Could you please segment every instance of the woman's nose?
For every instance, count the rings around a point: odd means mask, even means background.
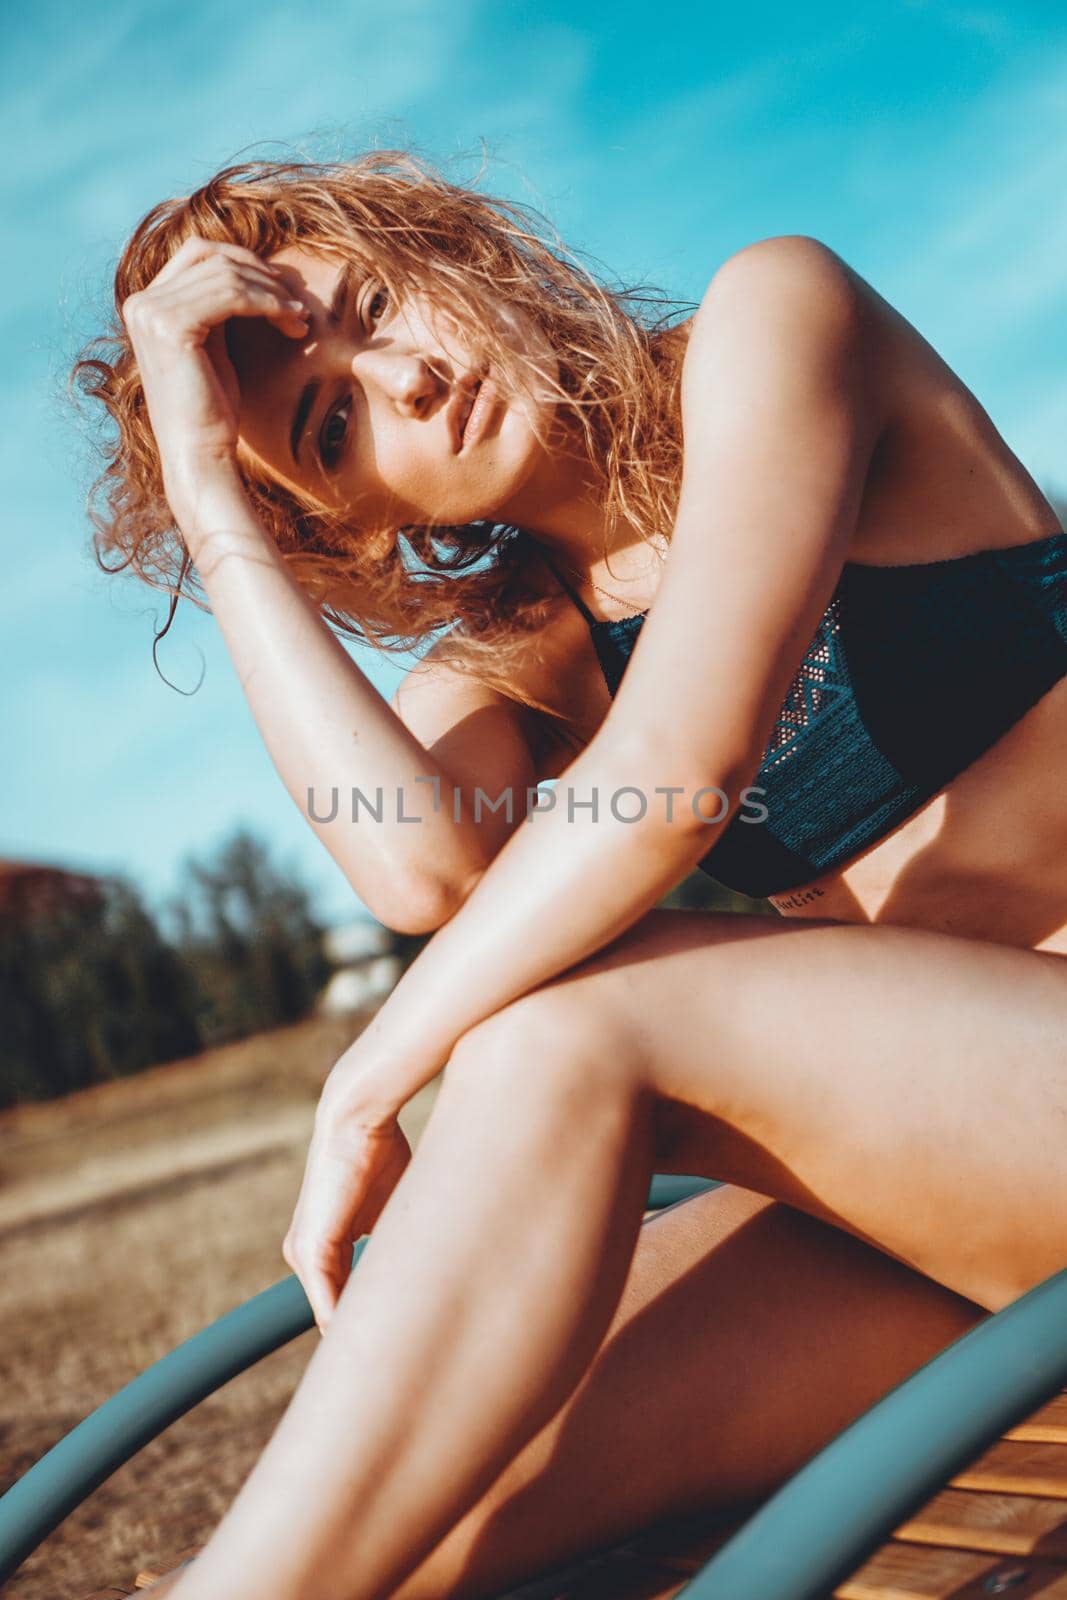
[[[353,359],[353,369],[362,380],[372,382],[404,415],[423,416],[448,389],[442,376],[421,353],[380,350],[363,350]]]

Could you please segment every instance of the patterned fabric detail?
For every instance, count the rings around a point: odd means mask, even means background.
[[[840,596],[836,591],[786,695],[764,754],[761,772],[776,766],[799,748],[807,731],[818,718],[851,693],[848,672],[841,640]]]
[[[753,822],[743,806],[698,866],[725,886],[756,897],[797,886],[819,875],[846,850],[850,855],[915,809],[921,798],[917,786],[909,784],[876,746],[859,713],[844,646],[842,610],[846,599],[839,585],[793,678],[752,786],[768,817]],[[786,862],[771,843],[772,839],[790,853]]]

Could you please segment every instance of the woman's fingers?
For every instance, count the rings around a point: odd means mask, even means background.
[[[338,1283],[336,1268],[332,1261],[306,1270],[301,1280],[320,1333],[324,1334],[329,1324],[342,1286]]]
[[[162,284],[179,274],[188,267],[221,256],[249,266],[263,268],[273,272],[278,272],[267,259],[244,247],[227,241],[216,241],[193,235],[184,241],[152,280],[153,284]]]
[[[296,1217],[283,1244],[283,1257],[301,1284],[320,1332],[325,1332],[336,1298],[334,1274],[326,1263],[312,1254],[300,1232]]]
[[[147,288],[127,298],[121,310],[134,351],[170,505],[188,538],[206,473],[231,467],[238,440],[239,387],[229,357],[216,333],[232,318],[262,318],[287,337],[306,339],[310,323],[310,311],[275,271],[250,252],[220,247],[206,248],[206,240],[187,241]]]
[[[175,287],[171,296],[158,306],[162,316],[171,319],[159,326],[162,337],[172,335],[201,345],[212,328],[236,317],[258,317],[266,319],[286,333],[306,335],[310,315],[301,302],[275,286],[238,278],[233,280],[223,280],[202,288],[184,283]]]
[[[297,1207],[283,1246],[283,1256],[301,1282],[320,1330],[325,1332],[351,1270],[351,1255],[356,1240],[373,1228],[410,1159],[410,1148],[398,1125],[392,1131],[374,1130],[338,1133],[323,1128],[313,1137]]]
[[[365,1191],[359,1166],[352,1156],[313,1138],[297,1207],[283,1246],[283,1255],[302,1284],[321,1332],[325,1330],[348,1273],[357,1222]]]
[[[286,285],[263,270],[242,265],[222,257],[214,257],[195,272],[191,271],[128,298],[122,312],[132,339],[202,344],[210,328],[236,316],[260,316],[285,327],[285,331],[305,330],[310,318],[306,304],[292,294]]]
[[[398,1139],[393,1142],[388,1153],[388,1159],[380,1165],[370,1186],[360,1216],[361,1232],[369,1233],[377,1222],[404,1171],[411,1160],[410,1147],[398,1128]]]

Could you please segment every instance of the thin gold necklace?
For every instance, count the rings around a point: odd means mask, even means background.
[[[594,583],[591,578],[583,574],[566,562],[562,562],[563,568],[584,583],[588,584],[595,592],[611,599],[616,603],[628,607],[634,614],[640,614],[648,608],[638,608],[630,602],[603,589]]]

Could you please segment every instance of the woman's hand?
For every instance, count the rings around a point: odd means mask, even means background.
[[[308,313],[274,266],[241,246],[198,238],[187,239],[146,288],[126,298],[121,310],[138,365],[169,503],[179,521],[186,507],[194,503],[205,472],[221,467],[233,470],[238,436],[239,387],[225,344],[224,323],[234,317],[263,317],[285,335],[307,337]]]
[[[340,1077],[331,1076],[320,1099],[299,1198],[283,1246],[283,1255],[305,1290],[320,1331],[324,1333],[350,1271],[354,1243],[372,1229],[412,1156],[410,1147],[393,1112],[372,1109],[353,1087],[344,1087],[343,1069]],[[333,1072],[346,1067],[347,1052]]]

